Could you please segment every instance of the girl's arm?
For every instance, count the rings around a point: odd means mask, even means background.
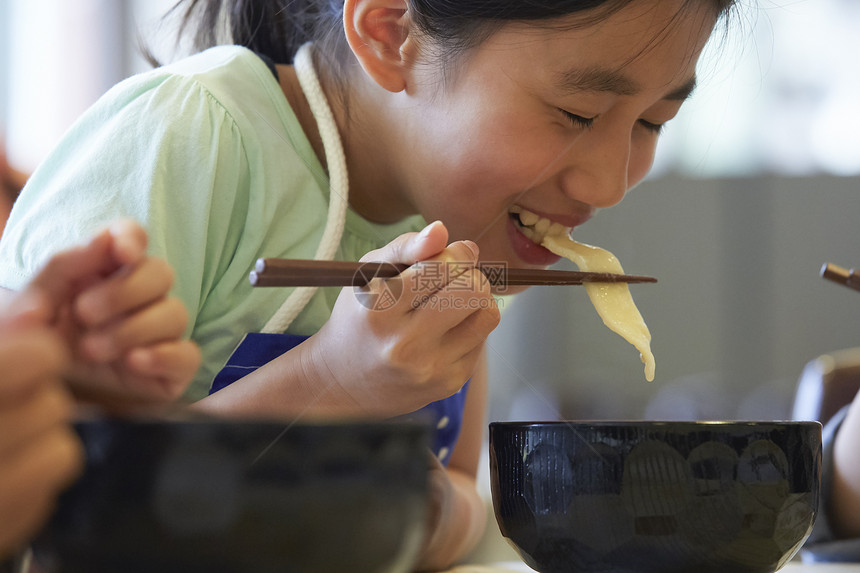
[[[439,464],[431,474],[431,502],[435,505],[431,509],[431,527],[418,567],[422,570],[438,570],[447,568],[462,558],[477,544],[486,526],[486,511],[483,500],[477,490],[476,482],[485,426],[488,379],[486,354],[484,350],[475,372],[471,378],[460,437],[454,450],[447,470]]]
[[[241,379],[198,402],[196,407],[219,415],[330,418],[386,418],[413,412],[428,404],[456,393],[475,371],[486,338],[499,322],[499,314],[486,279],[476,267],[477,246],[465,241],[447,244],[448,235],[444,225],[435,222],[419,233],[404,234],[382,249],[368,254],[362,259],[415,265],[385,283],[371,283],[370,289],[391,288],[399,293],[395,303],[384,308],[369,308],[351,287],[341,291],[330,318],[319,331],[304,342]],[[427,279],[431,271],[438,274],[438,281]]]
[[[834,467],[831,499],[829,501],[830,524],[834,534],[840,538],[860,538],[860,458],[857,454],[860,449],[860,398],[855,398],[850,406],[849,410],[836,435],[833,447],[833,461]]]

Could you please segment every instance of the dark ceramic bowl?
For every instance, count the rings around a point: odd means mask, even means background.
[[[64,573],[271,572],[408,572],[415,561],[423,534],[427,499],[428,441],[425,427],[404,423],[290,424],[270,422],[93,420],[76,424],[88,455],[84,475],[60,500],[57,513],[36,542],[36,557],[45,570]]]
[[[620,573],[773,573],[793,556],[810,533],[818,506],[821,453],[821,425],[816,422],[508,422],[490,424],[490,471],[494,510],[501,532],[529,566],[543,573],[609,572]]]

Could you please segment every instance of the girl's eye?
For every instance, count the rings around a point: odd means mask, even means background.
[[[640,119],[639,121],[641,125],[654,134],[660,135],[663,130],[665,124],[657,124]]]
[[[584,129],[589,129],[593,126],[595,117],[588,118],[578,115],[569,112],[561,108],[558,108],[559,110],[564,116],[569,121],[576,127]]]

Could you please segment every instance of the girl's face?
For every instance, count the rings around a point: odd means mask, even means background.
[[[516,267],[546,267],[558,259],[527,236],[522,223],[534,223],[525,210],[569,229],[586,222],[598,209],[616,205],[630,188],[641,181],[651,166],[661,125],[674,117],[695,83],[695,64],[715,22],[709,9],[677,11],[682,0],[636,1],[598,24],[569,29],[510,24],[468,54],[444,87],[438,66],[417,64],[408,97],[424,100],[405,115],[402,176],[404,198],[428,220],[441,219],[447,226],[453,239],[472,239],[480,245],[482,261],[503,262]],[[538,223],[539,230],[549,223]]]

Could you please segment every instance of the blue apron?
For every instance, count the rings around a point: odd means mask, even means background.
[[[211,394],[225,387],[298,345],[309,337],[299,335],[268,333],[247,333],[223,368],[216,376],[210,390]],[[447,466],[452,451],[460,432],[468,386],[468,381],[459,392],[446,399],[432,403],[409,415],[398,417],[404,420],[414,420],[429,424],[435,429],[432,450],[443,464]]]

